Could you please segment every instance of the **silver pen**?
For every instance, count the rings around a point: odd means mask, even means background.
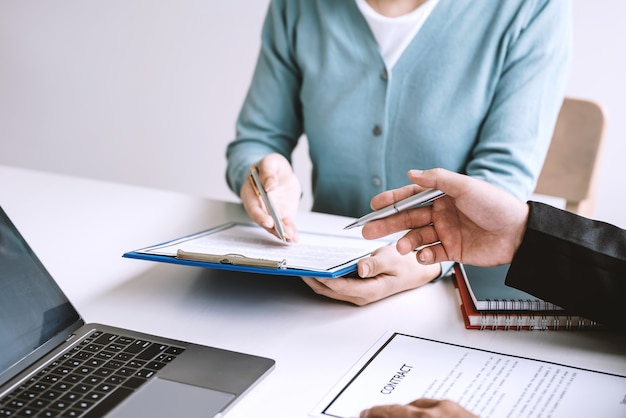
[[[426,189],[426,190],[394,203],[393,204],[365,215],[343,229],[350,229],[355,227],[362,226],[371,221],[384,218],[408,209],[421,206],[426,206],[438,198],[445,196],[445,193],[436,189]]]
[[[278,237],[284,242],[286,242],[286,237],[283,224],[273,202],[270,197],[265,190],[262,184],[259,176],[258,169],[254,164],[250,169],[250,177],[252,185],[256,192],[261,198],[269,214],[272,218],[274,222],[274,228],[277,233]]]

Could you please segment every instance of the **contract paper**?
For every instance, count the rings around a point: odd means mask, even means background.
[[[393,333],[376,344],[320,403],[311,415],[318,417],[350,418],[359,416],[360,411],[377,405],[390,404],[406,404],[419,398],[451,399],[482,418],[519,417],[536,418],[540,417],[565,418],[588,416],[601,417],[626,417],[626,376],[616,375],[533,359],[499,353],[426,339],[405,334]]]

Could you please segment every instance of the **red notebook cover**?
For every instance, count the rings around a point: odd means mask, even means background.
[[[598,323],[579,316],[569,315],[563,311],[513,311],[509,310],[493,311],[479,311],[475,309],[464,279],[457,264],[454,269],[453,280],[460,299],[460,309],[467,329],[490,330],[572,330],[589,329],[599,327]]]

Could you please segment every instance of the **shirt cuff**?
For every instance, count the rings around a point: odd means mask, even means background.
[[[435,278],[431,281],[431,283],[439,280],[444,277],[451,275],[453,272],[453,267],[455,263],[455,262],[451,261],[447,261],[445,262],[441,262],[440,265],[441,269],[441,273]]]

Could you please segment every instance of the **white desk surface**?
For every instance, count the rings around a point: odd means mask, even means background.
[[[397,331],[428,338],[608,372],[626,375],[626,335],[600,331],[540,332],[465,330],[453,284],[448,278],[361,308],[315,295],[299,278],[244,274],[122,258],[124,252],[202,230],[230,220],[247,220],[246,215],[238,204],[193,197],[164,191],[0,166],[0,203],[87,322],[100,322],[213,346],[265,356],[276,360],[276,368],[227,413],[227,417],[306,417],[320,400],[366,351],[387,331]],[[298,222],[302,226],[310,224],[336,231],[347,223],[345,218],[321,219],[316,213],[302,213]]]

